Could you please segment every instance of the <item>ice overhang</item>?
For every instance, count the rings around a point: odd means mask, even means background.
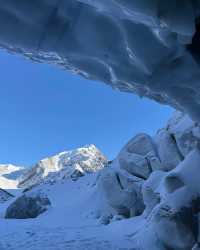
[[[2,48],[6,49],[10,52],[19,53],[35,61],[47,63],[52,63],[90,79],[96,79],[122,91],[132,92],[155,100],[161,103],[168,104],[189,114],[194,119],[200,122],[200,70],[199,66],[200,60],[200,27],[199,23],[200,9],[200,0],[135,0],[131,1],[127,0],[47,0],[23,0],[19,1],[13,0],[0,1],[0,44]]]

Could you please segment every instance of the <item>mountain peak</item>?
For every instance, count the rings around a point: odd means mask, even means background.
[[[42,159],[31,168],[27,170],[25,174],[21,178],[19,183],[20,187],[25,187],[30,186],[44,182],[42,181],[52,182],[71,177],[75,179],[87,173],[92,173],[102,169],[107,163],[107,159],[106,158],[95,145],[91,144],[92,145],[86,145],[82,147],[72,150],[62,152],[53,156]]]

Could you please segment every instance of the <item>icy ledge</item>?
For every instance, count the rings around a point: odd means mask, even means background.
[[[134,92],[141,96],[146,96],[159,102],[168,104],[191,115],[194,120],[200,121],[200,106],[199,102],[200,92],[199,47],[199,28],[198,19],[200,11],[200,0],[186,0],[182,1],[176,0],[165,1],[159,0],[137,0],[133,1],[111,0],[74,0],[60,1],[54,0],[48,1],[44,0],[24,1],[8,0],[0,3],[0,46],[11,52],[21,53],[33,60],[40,62],[53,63],[90,79],[99,80],[123,91]]]

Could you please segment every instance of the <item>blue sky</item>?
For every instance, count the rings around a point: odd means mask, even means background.
[[[24,165],[31,165],[40,159],[68,149],[72,149],[87,144],[94,144],[101,149],[106,156],[111,159],[116,155],[124,144],[136,134],[140,132],[146,132],[150,134],[154,134],[158,128],[164,126],[166,121],[172,112],[172,109],[166,106],[162,106],[145,98],[142,99],[134,95],[112,90],[109,86],[96,82],[89,81],[50,65],[38,64],[33,63],[19,56],[13,56],[1,51],[0,54],[0,67],[1,71],[0,88],[0,163],[12,163]]]

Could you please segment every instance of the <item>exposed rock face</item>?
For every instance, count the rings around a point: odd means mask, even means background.
[[[35,218],[46,211],[51,204],[48,198],[40,194],[24,194],[16,200],[7,208],[5,218],[8,219],[24,219]]]
[[[59,180],[70,178],[73,180],[76,180],[87,173],[92,173],[102,169],[107,164],[107,160],[103,154],[93,145],[89,145],[82,148],[64,152],[61,153],[52,157],[43,159],[32,168],[28,170],[25,174],[21,176],[19,184],[20,187],[25,187],[25,188],[33,186],[42,182],[46,182],[53,183]]]
[[[124,1],[120,0],[83,0],[53,1],[38,0],[30,1],[28,6],[24,0],[17,4],[15,0],[9,0],[1,4],[0,11],[0,46],[12,52],[21,53],[35,61],[54,63],[90,79],[97,79],[123,91],[133,92],[141,96],[146,96],[162,103],[167,103],[190,114],[194,119],[200,121],[200,107],[199,103],[200,87],[199,81],[200,77],[199,63],[200,59],[199,44],[199,27],[200,5],[199,0],[173,0],[167,1],[159,0],[155,1],[151,0]]]

